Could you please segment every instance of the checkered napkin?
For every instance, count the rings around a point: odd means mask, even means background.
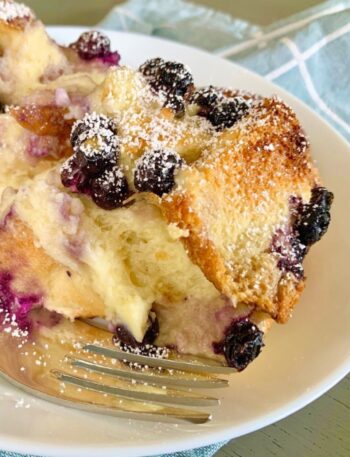
[[[171,39],[208,50],[218,55],[239,63],[283,87],[298,97],[327,120],[350,141],[350,0],[338,1],[328,1],[316,7],[264,28],[231,17],[225,14],[189,3],[183,0],[130,0],[120,6],[115,7],[98,26],[110,29],[129,31]],[[219,443],[194,450],[165,455],[161,457],[211,457],[224,443]],[[0,452],[0,457],[24,457],[12,452]]]
[[[122,30],[163,37],[205,49],[247,67],[286,89],[302,100],[321,115],[350,141],[350,0],[338,1],[328,1],[267,27],[260,27],[219,12],[195,5],[183,0],[130,0],[120,6],[115,7],[99,26],[115,30]]]

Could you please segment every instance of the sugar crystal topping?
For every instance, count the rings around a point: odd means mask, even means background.
[[[109,66],[114,66],[118,65],[120,59],[120,55],[117,51],[111,52],[111,45],[109,37],[98,31],[88,31],[81,34],[77,41],[71,43],[69,47],[75,50],[81,59],[86,61],[90,61],[96,59],[101,63],[105,64]]]
[[[21,3],[16,3],[12,1],[2,0],[0,3],[0,21],[4,21],[9,23],[14,21],[17,19],[29,19],[34,18],[34,15],[30,8],[25,5]]]
[[[75,152],[82,151],[86,157],[92,157],[98,154],[109,156],[118,148],[118,138],[116,134],[117,127],[114,121],[106,116],[95,112],[91,113],[87,113],[82,119],[77,121],[73,126],[71,136],[72,145]]]
[[[96,178],[96,182],[97,182],[102,185],[107,186],[112,185],[118,188],[118,187],[122,187],[122,181],[124,177],[124,175],[120,168],[116,166],[113,167],[113,168],[105,170],[104,173]]]
[[[79,39],[79,50],[82,52],[87,53],[91,52],[96,54],[102,50],[109,50],[110,46],[110,42],[109,38],[105,35],[97,31],[89,31],[81,35]],[[73,44],[72,47],[76,47],[76,44]]]
[[[149,357],[157,359],[167,359],[170,352],[168,348],[164,347],[160,347],[150,344],[140,345],[135,347],[124,343],[118,340],[114,343],[118,348],[127,353],[132,354]]]
[[[180,156],[175,151],[164,149],[166,150],[152,150],[148,151],[140,158],[136,162],[136,167],[134,173],[134,184],[137,190],[141,191],[152,192],[160,196],[170,191],[175,185],[174,177],[176,170],[182,166],[183,162]]]

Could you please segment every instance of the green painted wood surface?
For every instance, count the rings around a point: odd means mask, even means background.
[[[99,21],[113,5],[123,3],[123,0],[22,0],[27,4],[32,7],[43,20],[48,24],[75,24],[90,25]],[[274,21],[290,15],[308,7],[316,5],[320,0],[247,0],[243,1],[233,0],[191,0],[195,3],[204,5],[213,8],[227,12],[235,16],[260,24],[268,24]]]
[[[218,452],[215,457],[350,457],[350,375],[329,392],[302,410],[283,420],[261,430],[232,441]]]
[[[350,375],[328,393],[299,412],[273,425],[256,432],[232,441],[217,453],[215,457],[350,457]],[[34,9],[39,17],[47,24],[72,24],[91,25],[99,21],[112,6],[123,2],[116,0],[23,0]],[[319,3],[319,0],[246,0],[242,2],[234,0],[194,0],[194,3],[203,4],[260,24],[267,24]]]

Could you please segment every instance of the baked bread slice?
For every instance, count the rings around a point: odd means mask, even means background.
[[[190,234],[183,240],[192,260],[201,267],[207,278],[224,294],[238,302],[251,303],[280,322],[286,321],[304,286],[304,281],[301,264],[303,256],[297,259],[292,251],[295,247],[292,242],[288,247],[287,235],[291,232],[296,210],[295,201],[309,202],[312,189],[319,185],[319,177],[312,163],[308,143],[294,112],[280,100],[267,97],[252,108],[246,118],[218,137],[211,150],[193,164],[179,172],[176,179],[177,188],[162,199],[161,206],[167,221],[176,224]],[[280,254],[274,247],[276,237],[284,237],[286,246],[282,255],[292,257],[290,266],[283,264],[283,268],[279,267]]]

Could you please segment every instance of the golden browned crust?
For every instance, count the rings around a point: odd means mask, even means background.
[[[5,225],[0,230],[0,248],[1,252],[0,263],[0,271],[10,273],[14,279],[13,286],[17,293],[36,294],[43,295],[44,306],[50,310],[60,312],[70,318],[104,316],[104,305],[100,298],[92,291],[87,289],[80,281],[79,274],[66,268],[47,255],[43,249],[35,244],[32,231],[21,221],[13,215],[9,215]]]
[[[272,239],[277,229],[288,225],[290,214],[290,199],[293,195],[307,201],[318,177],[311,163],[307,140],[293,111],[278,99],[265,99],[254,107],[248,117],[233,128],[218,134],[215,148],[189,167],[185,168],[177,175],[177,189],[162,200],[161,205],[166,220],[188,231],[189,235],[183,241],[191,258],[203,271],[207,277],[218,289],[238,302],[253,304],[282,323],[286,321],[303,288],[303,281],[290,273],[284,274],[278,269],[276,256],[271,250]]]
[[[213,243],[208,239],[202,236],[203,230],[203,222],[198,215],[191,210],[191,202],[190,198],[186,198],[184,194],[179,194],[170,199],[164,199],[162,203],[162,210],[168,222],[177,224],[182,229],[189,231],[189,237],[182,238],[187,250],[194,263],[200,266],[205,273],[208,279],[212,281],[216,287],[225,293],[225,285],[228,281],[224,278],[227,273],[223,260],[218,253]]]
[[[305,281],[302,279],[298,280],[290,276],[287,280],[284,278],[281,279],[278,285],[277,294],[275,302],[277,310],[276,313],[276,320],[280,323],[285,323],[291,316],[291,311],[298,301],[300,296],[304,289],[305,285]]]

